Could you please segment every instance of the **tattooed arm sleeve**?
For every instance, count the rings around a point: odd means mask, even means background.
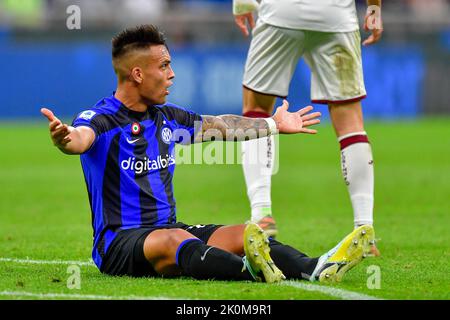
[[[250,118],[234,115],[226,115],[214,116],[202,115],[203,122],[202,123],[202,129],[196,137],[194,142],[218,141],[244,141],[267,136],[273,133],[273,128],[270,128],[269,123],[265,118]]]

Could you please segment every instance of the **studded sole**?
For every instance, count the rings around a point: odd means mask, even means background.
[[[334,264],[322,271],[319,277],[319,281],[324,282],[333,283],[340,282],[346,273],[359,263],[364,258],[371,255],[371,249],[374,244],[374,229],[370,226],[361,226],[354,231],[349,235],[350,239],[345,239],[342,244],[342,247],[337,250],[340,251],[344,250],[344,255]],[[333,261],[333,255],[329,260]]]
[[[265,282],[270,283],[278,282],[285,279],[284,275],[281,271],[275,264],[270,256],[270,250],[268,236],[259,226],[253,223],[249,223],[245,229],[244,238],[244,250],[247,258],[251,265],[255,270],[257,272],[261,271],[264,276]]]

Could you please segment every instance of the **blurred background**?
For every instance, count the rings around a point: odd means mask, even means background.
[[[110,95],[116,86],[110,55],[110,41],[112,36],[124,28],[142,23],[158,24],[166,34],[171,51],[176,80],[169,100],[199,112],[212,114],[241,112],[241,80],[250,38],[243,37],[233,21],[231,0],[0,0],[0,85],[2,96],[0,119],[18,119],[39,117],[39,107],[46,106],[53,108],[59,115],[69,118],[92,105],[103,96]],[[384,2],[382,11],[385,32],[381,44],[363,48],[364,71],[368,96],[363,104],[366,117],[378,119],[415,118],[424,115],[450,114],[450,0],[394,0]],[[301,61],[292,82],[289,99],[294,109],[310,103],[309,70]],[[73,12],[66,11],[70,5],[77,5],[81,10],[81,29],[68,30],[67,21]],[[357,0],[360,25],[366,10],[366,2]],[[320,105],[319,110],[327,114],[326,107]],[[362,31],[362,39],[369,35]]]

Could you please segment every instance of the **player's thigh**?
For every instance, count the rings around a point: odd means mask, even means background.
[[[306,34],[307,41],[304,58],[311,70],[311,98],[313,102],[326,104],[333,103],[342,103],[356,101],[365,97],[366,93],[364,84],[361,54],[360,36],[359,31],[342,33],[319,32],[307,31]]]
[[[341,103],[336,104],[332,103],[329,104],[329,108],[330,118],[337,136],[339,137],[350,133],[359,132],[363,132],[364,130],[363,114],[360,100],[355,102],[351,102]]]
[[[258,93],[275,96],[284,97],[288,95],[289,84],[291,80],[299,59],[303,53],[304,47],[304,32],[300,30],[296,30],[281,28],[269,25],[259,21],[253,32],[253,36],[247,58],[244,74],[243,86]]]
[[[187,231],[197,238],[201,240],[208,245],[213,246],[226,251],[239,255],[243,254],[243,238],[244,232],[246,225],[227,225],[229,226],[211,224],[207,225],[198,224],[200,225],[186,225],[183,229]]]
[[[244,255],[244,249],[243,245],[244,241],[244,232],[246,225],[242,225],[222,226],[215,231],[210,237],[207,244],[238,255]]]
[[[150,233],[146,238],[144,244],[144,254],[146,259],[150,262],[157,273],[167,275],[178,270],[176,258],[176,253],[181,243],[186,240],[195,238],[192,234],[182,229],[159,229]]]

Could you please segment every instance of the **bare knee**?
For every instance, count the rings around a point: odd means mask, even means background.
[[[349,133],[360,132],[364,131],[364,127],[362,110],[360,101],[356,102],[337,104],[329,104],[330,117],[337,136],[342,136]]]
[[[273,111],[276,99],[276,97],[272,95],[268,95],[256,92],[244,87],[243,94],[243,112],[244,114],[251,111],[262,112],[271,115]]]
[[[163,229],[154,231],[148,235],[144,243],[144,254],[146,258],[152,265],[154,269],[158,274],[166,276],[173,276],[181,274],[181,269],[177,266],[176,255],[177,251],[181,243],[185,240],[195,238],[193,235],[182,229]]]
[[[213,246],[223,250],[229,252],[239,255],[244,255],[244,248],[243,244],[244,232],[246,225],[234,225],[232,226],[224,226],[218,229],[212,234],[207,243],[209,246]]]

